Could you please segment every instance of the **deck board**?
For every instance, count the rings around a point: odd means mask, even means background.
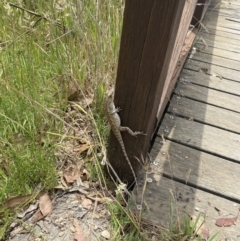
[[[240,65],[240,53],[238,53],[226,50],[220,49],[215,47],[209,46],[206,48],[205,49],[205,45],[198,42],[194,44],[194,46],[195,48],[202,53],[204,53],[216,56],[226,58],[224,59],[229,59],[234,60],[239,62]],[[239,40],[240,42],[240,37]]]
[[[240,165],[236,163],[230,162],[226,162],[226,160],[188,147],[180,144],[169,141],[161,142],[159,137],[155,143],[152,150],[152,154],[155,160],[158,164],[157,169],[158,172],[163,173],[173,179],[178,179],[183,183],[187,183],[200,189],[204,190],[208,189],[209,192],[213,193],[217,193],[219,196],[224,195],[236,201],[236,202],[240,202],[240,188],[236,185],[232,186],[232,180],[229,176],[233,176],[236,182],[240,182]],[[224,166],[224,172],[221,171]],[[225,180],[221,182],[219,180]]]
[[[222,92],[219,95],[219,91],[217,90],[212,89],[193,84],[188,82],[186,83],[179,82],[174,92],[180,96],[189,98],[197,100],[202,102],[220,107],[237,112],[240,114],[240,104],[236,104],[240,102],[240,97],[230,94]]]
[[[227,130],[234,133],[240,134],[240,116],[238,113],[234,112],[221,108],[194,100],[193,100],[175,95],[173,95],[168,110],[169,114],[174,112],[175,115],[182,116],[189,119],[193,119],[193,120],[213,126],[223,129]]]
[[[206,69],[208,74],[210,74],[220,76],[225,79],[232,80],[238,82],[240,82],[239,73],[240,75],[239,71],[231,69],[226,68],[221,66],[219,66],[212,64],[207,63],[198,61],[196,60],[188,60],[185,64],[184,68],[190,70],[198,71],[201,69]]]
[[[202,37],[208,44],[207,49],[202,42],[196,41],[193,47],[201,49],[198,51],[192,50],[185,64],[159,127],[150,155],[153,162],[148,171],[140,175],[138,182],[138,189],[134,189],[134,199],[131,199],[131,207],[136,211],[136,205],[142,204],[143,219],[166,227],[171,224],[170,211],[173,207],[173,220],[177,220],[185,215],[196,216],[200,213],[207,215],[206,224],[210,231],[211,236],[220,230],[220,234],[215,240],[240,240],[240,216],[235,225],[228,227],[217,227],[214,222],[220,217],[235,217],[240,206],[240,67],[240,0],[230,0],[226,1],[229,7],[212,8],[221,1],[213,0],[203,22],[209,32],[203,27],[198,34],[198,38]],[[145,180],[153,180],[148,182]]]
[[[208,63],[224,67],[227,67],[228,69],[232,69],[240,71],[240,62],[236,60],[228,59],[227,59],[223,57],[207,54],[208,53],[195,52],[195,53],[191,55],[191,59],[192,59]],[[231,54],[232,55],[234,55],[233,51]]]
[[[158,133],[159,136],[164,135],[165,138],[178,142],[190,147],[196,148],[205,152],[208,152],[236,162],[240,164],[240,135],[200,123],[183,118],[171,115],[166,113],[159,130]]]
[[[224,92],[235,95],[240,96],[240,82],[238,82],[221,78],[218,76],[216,76],[199,72],[186,70],[184,69],[182,73],[180,81],[183,82],[187,83],[191,83],[199,85]]]
[[[159,173],[154,171],[146,176],[153,179],[153,183],[148,183],[143,197],[144,203],[141,211],[144,213],[143,218],[149,221],[153,224],[157,224],[169,228],[171,220],[181,219],[181,217],[192,216],[197,216],[201,213],[207,217],[205,225],[209,228],[210,237],[219,232],[216,240],[238,240],[237,237],[238,233],[235,228],[240,226],[240,220],[237,221],[236,226],[228,227],[216,227],[215,222],[218,218],[227,217],[235,217],[238,211],[238,205],[234,202],[228,200],[189,186],[183,184],[164,177]],[[131,204],[135,212],[137,212],[136,205],[141,204],[142,196],[141,192],[145,188],[140,184],[144,183],[145,177],[141,176],[139,187],[139,195],[136,194],[136,198],[139,202],[132,201]],[[155,193],[159,194],[157,196],[152,194]],[[220,212],[216,211],[220,209]],[[171,218],[171,213],[173,214]]]

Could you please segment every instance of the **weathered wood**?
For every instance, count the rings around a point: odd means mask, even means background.
[[[240,163],[240,135],[233,133],[213,127],[175,116],[166,113],[158,133],[159,136],[163,135],[166,138],[197,149],[231,160],[235,162]]]
[[[238,43],[239,43],[239,40],[234,39],[230,39],[220,36],[214,36],[207,34],[202,34],[198,37],[202,36],[203,38],[206,42],[208,46],[210,46],[226,50],[234,52],[240,53],[240,47]]]
[[[142,176],[139,181],[139,191],[136,195],[135,201],[133,201],[131,206],[133,210],[136,210],[136,204],[142,204],[142,208],[141,212],[144,219],[153,224],[158,224],[167,228],[171,228],[177,222],[183,222],[184,218],[189,215],[197,217],[201,213],[207,217],[205,224],[209,230],[210,236],[212,236],[220,231],[216,239],[217,240],[236,240],[239,233],[237,228],[240,224],[240,220],[239,218],[236,224],[230,227],[217,227],[215,224],[216,220],[222,217],[233,217],[237,215],[239,206],[235,203],[226,199],[222,198],[180,183],[166,178],[156,172],[156,165],[147,176],[154,181],[147,183],[143,197],[142,192],[145,178]]]
[[[221,77],[225,79],[232,80],[239,82],[240,82],[239,75],[239,71],[230,69],[224,67],[208,64],[210,63],[206,63],[194,60],[188,60],[185,65],[184,68],[190,70],[199,71],[203,70],[207,70],[208,73],[212,75],[216,75]]]
[[[240,35],[235,33],[229,32],[224,31],[215,29],[208,28],[208,32],[207,33],[206,29],[202,28],[199,32],[200,33],[199,35],[200,37],[202,33],[205,34],[220,36],[230,38],[228,39],[232,39],[239,40],[240,39]]]
[[[200,61],[212,64],[219,66],[225,67],[229,69],[240,70],[240,62],[235,60],[229,59],[225,59],[227,58],[211,55],[204,53],[198,52],[194,52],[196,53],[192,53],[191,58],[191,59]],[[233,53],[232,54],[233,56]]]
[[[216,48],[209,46],[206,49],[204,44],[195,43],[194,46],[194,47],[198,49],[198,51],[216,56],[223,57],[227,59],[235,60],[239,62],[240,64],[240,53],[233,52],[226,50]],[[240,37],[239,40],[240,42]]]
[[[206,42],[210,41],[212,44],[214,41],[214,46],[216,46],[217,47],[220,42],[223,46],[224,43],[225,45],[226,46],[228,51],[232,50],[235,52],[237,52],[238,51],[234,51],[235,49],[235,48],[239,50],[239,40],[237,39],[232,38],[228,38],[228,36],[223,36],[211,35],[207,33],[203,33],[202,31],[202,33],[198,35],[205,39]],[[229,49],[230,45],[232,47],[234,47]]]
[[[222,1],[216,0],[211,0],[211,5],[215,6],[217,4],[221,6],[228,7],[233,7],[235,10],[235,8],[240,6],[240,4],[239,0],[220,0]]]
[[[213,23],[205,22],[204,24],[204,28],[202,28],[202,30],[208,32],[204,29],[207,29],[209,31],[216,31],[214,30],[222,31],[228,33],[240,34],[239,30],[237,30],[233,29],[220,26],[217,25],[212,22]]]
[[[150,154],[154,164],[138,179],[138,189],[134,190],[135,196],[131,201],[132,210],[137,211],[136,205],[142,205],[143,220],[169,228],[174,221],[183,220],[184,215],[197,216],[200,212],[208,216],[205,223],[210,231],[213,236],[217,231],[222,231],[215,240],[238,240],[240,219],[237,220],[236,226],[221,228],[215,225],[216,220],[221,217],[235,217],[238,212],[240,201],[240,190],[239,186],[240,180],[240,121],[240,85],[238,59],[238,53],[230,53],[227,49],[222,53],[218,44],[224,42],[218,41],[214,48],[209,48],[206,53],[197,53],[192,59],[188,59],[175,91],[180,95],[173,94],[166,114],[163,119]],[[229,34],[236,34],[233,29]],[[231,62],[232,54],[236,55]],[[212,30],[217,27],[213,24]],[[220,215],[218,210],[223,211]],[[216,40],[210,37],[211,41]]]
[[[238,185],[233,185],[233,178],[236,183],[240,183],[240,164],[229,162],[224,159],[196,150],[180,144],[168,141],[162,142],[162,138],[157,138],[151,151],[151,155],[158,165],[155,167],[157,173],[162,173],[172,179],[176,179],[191,186],[193,186],[211,193],[228,198],[240,203],[240,189]]]
[[[188,53],[195,38],[197,30],[189,31],[189,27],[190,23],[194,10],[196,6],[197,0],[193,0],[191,1],[186,1],[180,23],[180,27],[179,27],[173,52],[171,57],[171,61],[169,65],[168,72],[166,76],[165,82],[157,116],[157,124],[160,119],[173,90],[181,70],[185,62]]]
[[[209,21],[205,20],[207,21],[204,20],[203,22],[204,26],[206,23],[206,26],[210,25],[222,27],[227,29],[231,29],[235,30],[239,32],[240,30],[240,26],[238,22],[230,21],[225,19],[225,20],[222,21],[217,23],[217,25],[215,21],[207,20]]]
[[[199,85],[213,89],[219,90],[227,93],[232,94],[239,96],[240,96],[240,82],[231,81],[231,80],[222,79],[218,77],[209,75],[202,73],[193,71],[189,71],[184,69],[181,76],[180,81],[186,83],[191,83]],[[222,92],[218,93],[221,94],[221,93]]]
[[[235,8],[233,12],[233,8],[225,8],[227,7],[219,8],[215,8],[210,6],[206,15],[205,14],[205,18],[208,18],[208,16],[216,15],[221,16],[237,18],[240,18],[240,11],[238,11],[237,12]]]
[[[220,92],[216,90],[204,87],[187,82],[179,82],[174,92],[180,96],[186,97],[189,98],[220,107],[233,111],[240,113],[240,104],[236,103],[240,103],[240,97],[230,94],[222,92]]]
[[[202,123],[210,125],[224,129],[235,133],[240,134],[240,114],[227,110],[217,107],[200,102],[193,100],[173,95],[167,112],[173,113],[179,115],[188,119],[192,119]]]
[[[190,49],[190,47],[193,42],[195,38],[196,34],[195,35],[196,30],[192,30],[194,31],[190,31],[187,36],[183,45],[182,50],[179,57],[177,65],[173,74],[170,71],[169,73],[167,76],[167,77],[169,81],[169,86],[168,86],[165,84],[162,97],[161,96],[161,101],[159,107],[159,109],[157,115],[157,125],[161,119],[162,115],[169,100],[171,96],[173,90],[176,84],[176,82],[179,76],[183,66],[184,65]],[[168,78],[172,77],[171,78],[171,79]]]
[[[146,135],[135,137],[131,137],[126,133],[122,133],[124,144],[133,168],[137,175],[141,167],[140,162],[144,160],[150,145],[150,142],[156,122],[156,118],[161,96],[177,34],[186,0],[181,0],[177,1],[173,0],[164,1],[144,0],[126,0],[125,7],[123,25],[117,75],[114,103],[123,110],[118,114],[120,114],[123,126],[127,126],[136,131],[143,131]],[[109,141],[108,154],[108,159],[122,180],[131,184],[134,179],[130,169],[126,162],[121,149],[114,135],[111,133]]]

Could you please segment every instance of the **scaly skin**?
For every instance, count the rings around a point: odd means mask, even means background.
[[[135,136],[143,133],[139,132],[133,132],[130,128],[121,126],[121,121],[119,116],[118,113],[120,110],[120,108],[116,108],[111,98],[108,98],[106,101],[106,108],[107,118],[113,132],[120,145],[124,155],[133,174],[135,180],[136,182],[136,176],[130,161],[127,154],[123,140],[121,135],[121,131],[127,131],[130,135]]]

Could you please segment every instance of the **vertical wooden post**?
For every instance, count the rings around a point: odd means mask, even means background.
[[[143,131],[146,135],[135,137],[128,135],[128,133],[122,133],[123,139],[128,156],[137,175],[141,167],[140,162],[144,162],[149,148],[152,135],[156,122],[156,118],[159,105],[164,84],[172,54],[183,10],[185,4],[185,0],[126,0],[120,50],[114,102],[116,106],[121,108],[120,115],[123,126],[128,126],[134,131]],[[130,184],[134,181],[133,176],[120,147],[112,132],[109,139],[108,158],[111,164],[122,180]]]

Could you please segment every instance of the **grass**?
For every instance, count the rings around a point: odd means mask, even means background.
[[[67,1],[63,3],[52,0],[46,1],[39,0],[35,1],[19,1],[5,2],[0,6],[0,53],[0,157],[0,204],[12,197],[29,194],[33,194],[36,190],[51,189],[57,185],[57,166],[55,153],[63,134],[66,114],[67,100],[76,91],[80,91],[86,95],[88,92],[93,100],[92,108],[99,128],[104,129],[101,113],[102,99],[106,85],[112,82],[116,71],[116,67],[123,8],[123,1],[76,1]],[[10,210],[3,209],[0,214],[1,220],[0,239],[4,234],[8,225],[11,221],[14,213]]]
[[[123,13],[124,0],[103,0],[99,1],[89,0],[68,1],[40,0],[33,1],[15,0],[10,3],[5,0],[0,7],[0,77],[0,219],[0,239],[4,237],[9,225],[14,219],[15,212],[24,207],[22,203],[10,208],[3,205],[13,197],[29,195],[33,198],[42,190],[51,190],[57,185],[61,163],[56,159],[56,153],[65,146],[68,141],[78,141],[84,139],[90,144],[91,153],[90,157],[83,154],[79,159],[84,159],[92,181],[100,180],[102,185],[106,187],[106,180],[100,165],[101,158],[98,154],[104,152],[108,132],[103,115],[103,98],[106,91],[115,79]],[[121,196],[108,206],[112,218],[113,240],[149,240],[149,234],[142,229],[140,219],[130,212],[126,203]],[[185,233],[179,229],[160,236],[162,240],[177,240],[185,235],[194,236],[190,223],[186,223]],[[80,103],[69,107],[68,102],[76,97],[80,99]],[[77,126],[81,133],[76,136],[73,130]]]

